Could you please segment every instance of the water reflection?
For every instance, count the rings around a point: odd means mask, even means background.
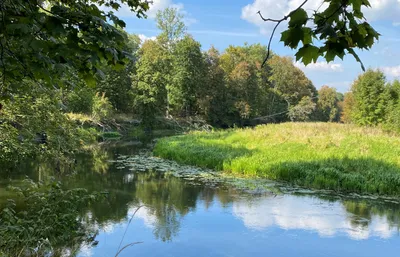
[[[335,238],[342,238],[340,244],[347,242],[350,248],[358,251],[357,245],[350,242],[357,240],[359,243],[365,241],[376,250],[380,247],[373,239],[390,240],[386,246],[387,256],[394,256],[394,249],[400,250],[399,242],[400,206],[380,201],[352,200],[333,199],[316,195],[300,195],[290,194],[274,196],[266,195],[252,195],[231,187],[203,185],[155,171],[137,172],[121,168],[114,163],[108,162],[120,154],[135,154],[141,147],[131,145],[127,147],[99,149],[90,154],[83,155],[78,158],[72,173],[58,173],[42,167],[38,173],[32,172],[32,177],[44,180],[48,177],[58,177],[63,180],[65,186],[70,188],[83,187],[91,191],[107,191],[109,196],[94,204],[84,211],[95,220],[100,233],[96,240],[100,241],[97,247],[82,246],[80,256],[114,256],[129,220],[138,206],[144,206],[136,214],[132,227],[128,229],[127,241],[145,241],[144,246],[136,246],[127,250],[126,257],[134,254],[146,256],[198,256],[202,255],[215,256],[247,256],[262,253],[267,250],[274,252],[282,242],[293,240],[293,235],[310,239],[317,244]],[[283,247],[279,253],[271,256],[294,256]],[[365,254],[359,256],[374,256],[372,249],[364,248]],[[305,249],[305,254],[295,256],[322,256],[318,254],[313,255]],[[335,248],[341,256],[354,256]],[[0,192],[6,192],[4,187],[0,186]],[[330,241],[332,248],[339,246]],[[253,252],[249,252],[251,243]]]
[[[317,197],[302,197],[291,195],[285,195],[274,198],[265,198],[249,201],[240,200],[235,202],[232,209],[234,215],[242,219],[247,228],[261,230],[270,227],[277,226],[282,229],[289,230],[308,230],[317,232],[320,236],[327,237],[339,234],[346,234],[349,238],[359,240],[371,237],[389,238],[398,233],[398,224],[391,220],[391,217],[376,211],[380,210],[373,206],[369,206],[364,202],[339,201],[329,202],[322,200]],[[396,215],[395,219],[398,219],[398,215]]]

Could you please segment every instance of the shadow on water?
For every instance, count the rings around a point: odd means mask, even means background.
[[[137,236],[141,241],[154,242],[180,242],[182,233],[188,236],[187,228],[192,228],[193,238],[197,238],[190,244],[206,244],[211,243],[201,236],[204,229],[208,235],[223,233],[220,230],[227,232],[238,226],[237,240],[246,240],[241,233],[245,231],[250,234],[278,227],[284,230],[295,230],[312,231],[321,236],[334,236],[343,234],[353,240],[367,239],[371,237],[391,238],[398,232],[400,221],[400,206],[395,203],[388,203],[359,199],[347,199],[343,200],[333,197],[314,195],[254,195],[229,187],[199,184],[165,173],[154,171],[137,172],[108,161],[116,159],[120,155],[133,155],[145,149],[139,144],[128,144],[126,145],[109,145],[103,148],[94,148],[90,153],[78,156],[76,164],[70,172],[58,174],[46,164],[33,169],[29,175],[33,180],[45,180],[54,177],[61,179],[67,188],[85,188],[91,191],[108,191],[108,197],[100,200],[84,211],[96,221],[96,227],[100,229],[99,244],[98,250],[107,252],[111,256],[116,250],[123,233],[117,226],[128,227],[127,220],[138,206],[143,206],[135,220],[144,224]],[[3,193],[0,199],[0,207],[5,204],[5,199],[12,197],[5,188],[9,180],[3,180],[0,189]],[[118,238],[107,248],[102,249],[101,240],[109,237]],[[14,175],[12,184],[17,184],[23,176]],[[211,225],[218,221],[220,225],[227,221],[227,227]],[[137,247],[137,251],[146,254],[148,249]],[[187,256],[183,253],[173,252],[178,256]],[[203,227],[196,227],[198,222],[203,222]],[[216,248],[221,243],[216,237]],[[228,239],[236,235],[227,234]],[[151,231],[151,235],[146,234],[147,229]],[[222,213],[230,214],[221,218]],[[229,253],[229,248],[221,247]],[[150,243],[148,247],[152,248],[154,244]],[[195,247],[188,252],[195,252]],[[191,247],[189,242],[185,247]],[[112,226],[111,231],[105,232]],[[135,227],[129,229],[134,231]]]

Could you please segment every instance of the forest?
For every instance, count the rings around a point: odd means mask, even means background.
[[[306,0],[280,19],[265,18],[260,10],[257,14],[262,21],[274,23],[269,42],[228,46],[224,49],[205,48],[188,29],[184,13],[174,5],[158,11],[154,19],[159,33],[155,38],[146,38],[128,32],[126,23],[115,14],[124,5],[139,19],[145,19],[154,2],[137,0],[48,0],[5,0],[0,2],[0,256],[82,256],[82,249],[95,249],[100,242],[100,252],[108,233],[115,239],[106,253],[117,256],[128,248],[141,242],[123,243],[131,222],[142,220],[141,232],[152,229],[151,233],[138,235],[158,244],[159,249],[151,244],[144,252],[163,249],[187,227],[186,219],[197,217],[191,231],[199,231],[202,219],[213,225],[217,216],[222,224],[228,216],[241,232],[231,237],[246,241],[247,234],[262,231],[249,225],[257,215],[243,219],[244,228],[235,223],[258,203],[273,202],[278,195],[280,208],[292,206],[288,198],[314,209],[315,200],[321,201],[327,210],[332,210],[332,203],[343,207],[338,215],[349,222],[347,234],[367,231],[373,222],[398,231],[398,197],[400,193],[400,81],[387,79],[380,69],[366,69],[356,50],[370,50],[381,35],[365,19],[362,9],[371,6],[368,0],[327,0],[311,13],[304,7]],[[297,65],[315,63],[320,58],[330,62],[346,55],[354,57],[360,67],[360,73],[346,92],[340,92],[331,85],[315,85]],[[279,25],[285,27],[279,40],[286,46],[295,50],[294,56],[282,56],[270,46]],[[224,227],[216,229],[207,227],[206,235],[225,233]],[[269,227],[283,217],[273,213]],[[320,224],[325,224],[324,216],[333,217],[338,213],[327,215],[322,211]],[[185,249],[180,246],[168,248],[173,253]],[[308,231],[313,224],[305,223],[300,228]],[[279,223],[279,228],[286,233],[289,228]],[[192,245],[203,241],[188,240]],[[216,240],[216,248],[224,244]],[[292,220],[312,217],[296,217]],[[195,244],[194,250],[202,248]]]
[[[117,65],[117,69],[109,67],[103,61],[93,77],[81,77],[74,68],[62,65],[68,72],[56,70],[60,75],[53,75],[60,87],[43,86],[47,78],[32,78],[28,76],[17,82],[3,74],[0,134],[2,149],[0,156],[2,167],[12,167],[23,160],[41,155],[60,162],[65,156],[95,141],[101,133],[111,135],[120,128],[119,122],[137,121],[145,132],[149,132],[167,122],[184,120],[204,126],[208,124],[214,128],[225,128],[249,126],[260,124],[299,121],[341,122],[372,126],[381,126],[394,131],[398,129],[399,93],[399,82],[387,83],[382,72],[369,70],[354,81],[351,91],[344,95],[332,87],[325,85],[318,90],[299,68],[295,66],[292,58],[271,53],[265,67],[262,62],[267,53],[266,47],[260,44],[237,46],[230,46],[221,53],[213,47],[205,51],[193,36],[187,33],[183,15],[172,7],[158,13],[156,20],[160,33],[155,40],[141,41],[138,36],[119,30],[120,35],[123,39],[124,50],[130,57],[127,63]],[[8,29],[13,33],[19,33],[23,28],[13,27]]]

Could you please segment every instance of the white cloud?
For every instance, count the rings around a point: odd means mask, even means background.
[[[371,8],[365,8],[364,11],[366,17],[369,21],[384,20],[391,21],[395,23],[400,22],[400,16],[399,18],[400,8],[400,0],[370,0]]]
[[[272,22],[264,22],[257,13],[259,10],[265,18],[280,19],[282,18],[290,12],[300,6],[303,1],[301,0],[278,0],[280,1],[272,0],[254,0],[254,2],[242,8],[242,13],[241,18],[249,22],[254,24],[259,27],[262,34],[268,34],[272,29],[276,23]],[[304,9],[310,12],[319,8],[324,1],[318,0],[310,0],[304,5]],[[281,28],[285,27],[285,24],[281,24]],[[324,7],[320,7],[323,9]]]
[[[150,8],[147,12],[146,14],[151,18],[155,18],[158,11],[161,11],[168,7],[169,7],[173,4],[171,0],[153,0],[152,2],[154,3],[150,4]],[[183,8],[183,5],[179,7]]]
[[[400,26],[400,22],[393,22],[392,25],[396,27],[399,26]]]
[[[303,70],[316,71],[335,72],[342,72],[344,71],[342,65],[340,64],[333,63],[321,62],[311,63],[306,66],[302,63],[298,62],[295,62],[294,65],[299,68]]]
[[[386,75],[394,77],[400,77],[400,65],[398,66],[389,66],[379,68],[386,74]]]
[[[141,41],[141,43],[142,43],[148,40],[156,40],[156,37],[155,36],[151,37],[149,37],[143,34],[140,34],[138,35]]]

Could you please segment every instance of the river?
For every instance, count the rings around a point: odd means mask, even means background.
[[[369,257],[388,256],[400,256],[400,204],[380,199],[366,199],[311,192],[303,190],[293,190],[266,181],[261,183],[226,182],[222,179],[214,180],[208,176],[199,177],[166,172],[169,168],[162,165],[162,161],[150,162],[151,169],[146,168],[146,162],[140,163],[147,156],[142,145],[133,143],[96,148],[92,154],[80,156],[73,168],[74,173],[55,174],[46,166],[32,170],[28,175],[35,180],[44,180],[50,177],[60,178],[67,187],[82,187],[94,191],[108,191],[108,197],[90,207],[86,214],[96,221],[93,226],[99,231],[95,245],[81,245],[75,256],[85,257],[94,256],[114,256],[121,247],[134,242],[141,242],[123,250],[119,256],[172,256],[176,257],[205,256],[232,256],[311,257],[329,256],[352,257],[358,256]],[[0,185],[1,199],[6,197],[4,193],[8,184],[17,182],[23,175],[13,174],[12,178],[3,179]],[[257,187],[261,184],[268,184],[267,190],[261,190]]]

